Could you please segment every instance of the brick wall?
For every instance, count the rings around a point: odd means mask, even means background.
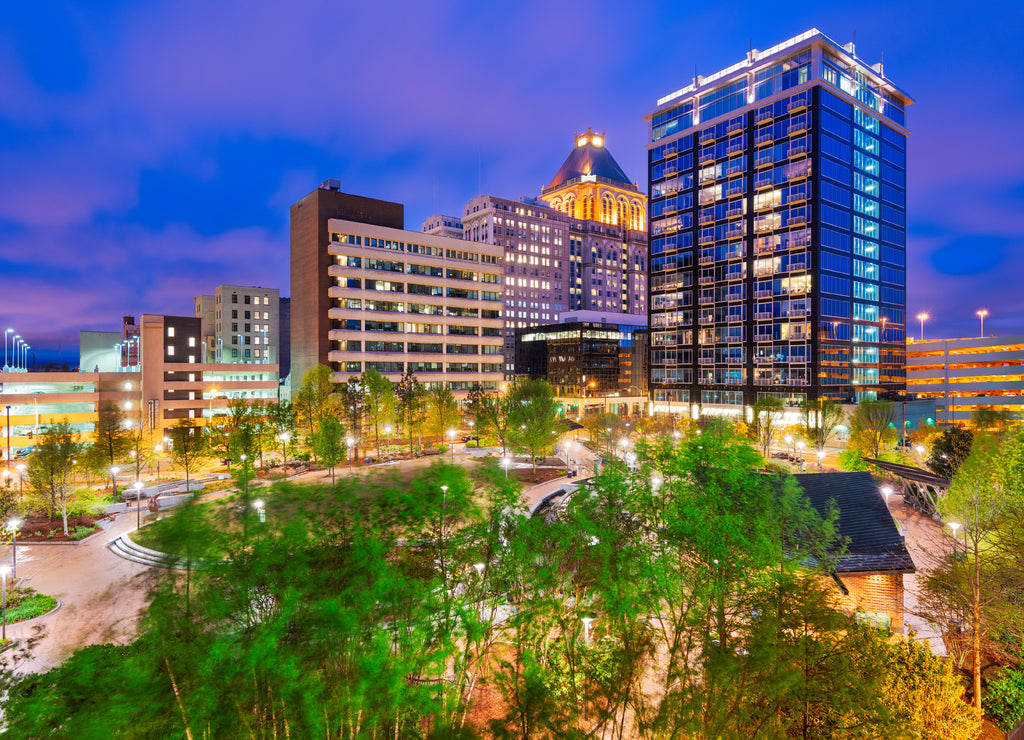
[[[902,632],[904,625],[904,586],[902,573],[865,573],[841,575],[841,579],[849,592],[848,596],[839,592],[839,602],[842,608],[855,611],[886,613],[889,617],[893,632]]]

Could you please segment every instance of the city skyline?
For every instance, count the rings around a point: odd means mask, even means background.
[[[135,7],[109,2],[54,15],[49,9],[15,8],[0,36],[0,121],[5,143],[0,145],[0,238],[4,289],[0,295],[0,316],[37,350],[76,343],[78,329],[115,328],[123,313],[191,314],[191,298],[223,282],[287,288],[288,206],[326,178],[338,178],[344,191],[406,203],[406,228],[415,229],[431,213],[455,214],[478,193],[511,198],[538,193],[558,168],[573,132],[605,130],[622,168],[646,190],[644,114],[697,73],[708,74],[736,62],[750,45],[761,49],[815,26],[842,44],[856,36],[858,55],[873,64],[884,56],[887,72],[914,95],[908,191],[908,316],[927,311],[926,338],[972,336],[980,329],[975,310],[987,307],[986,334],[1018,334],[1024,302],[1012,279],[1024,245],[1019,215],[1024,198],[1024,152],[1012,126],[1024,111],[1019,89],[1021,10],[1008,4],[984,17],[961,17],[918,2],[851,12],[788,12],[783,19],[725,9],[686,14],[666,3],[645,5],[627,14],[605,2],[581,12],[526,2],[504,12],[452,4],[403,7],[400,14],[316,4],[279,16],[272,7],[188,4]],[[919,336],[917,323],[908,319],[908,335]],[[966,90],[968,105],[949,104]]]

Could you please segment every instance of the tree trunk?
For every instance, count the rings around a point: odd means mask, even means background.
[[[972,648],[973,706],[978,709],[982,709],[981,694],[981,682],[982,678],[981,659],[981,643],[980,594],[978,555],[978,545],[975,540],[974,547],[975,562],[973,566],[972,591]]]

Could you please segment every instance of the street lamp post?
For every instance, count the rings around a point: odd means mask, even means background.
[[[136,480],[133,486],[135,491],[137,514],[137,529],[141,529],[141,491],[143,484],[141,480]]]
[[[348,456],[351,458],[353,450],[352,449],[356,441],[351,437],[346,438],[346,442],[348,449]],[[349,465],[354,465],[355,461],[351,460]]]
[[[265,522],[265,506],[263,500],[258,499],[253,502],[253,506],[256,510],[258,514],[258,519],[261,524]],[[261,543],[260,542],[261,527],[257,527],[257,544]]]
[[[158,444],[154,446],[154,448],[156,463],[156,478],[159,479],[160,455],[163,449],[162,445]]]
[[[16,518],[12,518],[7,523],[7,527],[12,531],[12,575],[16,580],[17,576],[17,532],[22,523],[22,521]]]
[[[916,318],[920,321],[921,333],[920,335],[922,343],[924,340],[924,324],[926,320],[930,318],[929,314],[924,312],[917,314]]]
[[[23,494],[24,477],[26,469],[26,465],[23,462],[15,467],[19,474],[19,496]]]
[[[893,489],[889,486],[882,486],[880,490],[884,496],[887,509],[888,509],[888,503],[890,495],[893,493]]]
[[[0,604],[0,611],[2,611],[2,628],[0,628],[0,642],[6,642],[6,591],[7,577],[10,569],[6,566],[0,567],[0,578],[2,578],[2,604]]]
[[[984,338],[984,319],[990,312],[986,309],[981,309],[976,312],[976,314],[980,319],[980,337]]]
[[[826,454],[824,450],[820,450],[817,452],[818,468],[819,472],[821,472],[823,468],[823,459],[825,458]]]
[[[591,617],[582,617],[581,620],[584,626],[584,630],[585,646],[589,646],[589,632],[591,623],[595,620]]]
[[[279,438],[282,443],[282,467],[286,472],[287,464],[287,444],[290,438],[290,434],[287,431],[280,433]]]
[[[451,454],[452,460],[454,460],[455,454],[455,442],[454,442],[456,434],[456,429],[448,429],[448,435],[450,440],[452,456]]]
[[[960,523],[953,521],[947,523],[953,533],[953,557],[955,562],[957,555],[957,532],[960,527]],[[965,544],[965,552],[966,550],[966,542]]]
[[[4,370],[6,371],[9,366],[8,358],[7,341],[7,335],[14,332],[14,328],[10,328],[4,331],[4,336],[5,344],[4,351]]]
[[[508,472],[511,462],[508,458],[502,458],[501,464],[505,471],[505,477],[507,481],[508,476]]]

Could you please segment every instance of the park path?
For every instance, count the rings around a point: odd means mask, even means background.
[[[53,596],[61,602],[60,608],[46,616],[7,627],[7,636],[21,643],[35,635],[39,638],[30,658],[17,663],[13,669],[19,673],[44,672],[59,664],[78,648],[97,643],[127,644],[136,637],[139,614],[145,604],[154,575],[149,567],[120,558],[107,548],[107,543],[121,534],[136,529],[135,509],[119,515],[113,522],[104,521],[104,529],[76,545],[41,545],[19,544],[17,548],[18,573],[23,585]],[[0,557],[10,562],[10,545]]]

